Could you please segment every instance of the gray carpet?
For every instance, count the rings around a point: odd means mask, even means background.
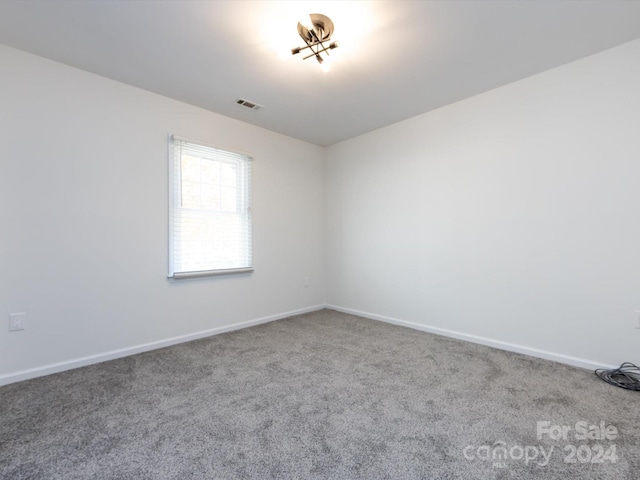
[[[326,310],[7,386],[0,388],[0,478],[7,479],[400,479],[640,479],[640,393],[626,391],[603,383],[592,372]],[[608,433],[608,438],[575,439],[585,425],[593,435]],[[554,427],[568,427],[566,439],[551,439]],[[537,423],[546,421],[549,428],[537,439]],[[607,432],[599,432],[602,421],[611,426]]]

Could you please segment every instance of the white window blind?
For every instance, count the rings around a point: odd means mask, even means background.
[[[169,276],[176,278],[189,276],[228,273],[248,271],[252,270],[252,234],[250,201],[251,195],[251,158],[245,155],[208,146],[173,135],[172,140],[172,157],[170,161],[170,259]]]

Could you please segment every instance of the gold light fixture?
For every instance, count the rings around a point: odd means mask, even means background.
[[[310,49],[310,53],[302,59],[306,60],[308,58],[315,57],[321,65],[324,60],[321,55],[323,52],[329,55],[329,51],[338,47],[338,43],[334,41],[325,46],[325,43],[329,42],[334,31],[334,25],[330,18],[321,14],[309,14],[310,25],[306,25],[298,21],[297,29],[300,36],[306,44],[305,46],[292,49],[292,54],[295,55],[306,49]]]

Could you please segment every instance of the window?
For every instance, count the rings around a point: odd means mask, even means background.
[[[169,277],[177,278],[200,275],[208,275],[252,271],[251,211],[250,207],[251,173],[251,158],[245,155],[203,145],[174,135],[172,139],[172,158],[170,162],[170,256]]]

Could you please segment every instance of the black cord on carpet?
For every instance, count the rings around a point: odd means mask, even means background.
[[[610,370],[600,369],[595,370],[595,374],[604,381],[612,385],[629,390],[640,391],[640,368],[629,362],[623,362],[619,368]]]

